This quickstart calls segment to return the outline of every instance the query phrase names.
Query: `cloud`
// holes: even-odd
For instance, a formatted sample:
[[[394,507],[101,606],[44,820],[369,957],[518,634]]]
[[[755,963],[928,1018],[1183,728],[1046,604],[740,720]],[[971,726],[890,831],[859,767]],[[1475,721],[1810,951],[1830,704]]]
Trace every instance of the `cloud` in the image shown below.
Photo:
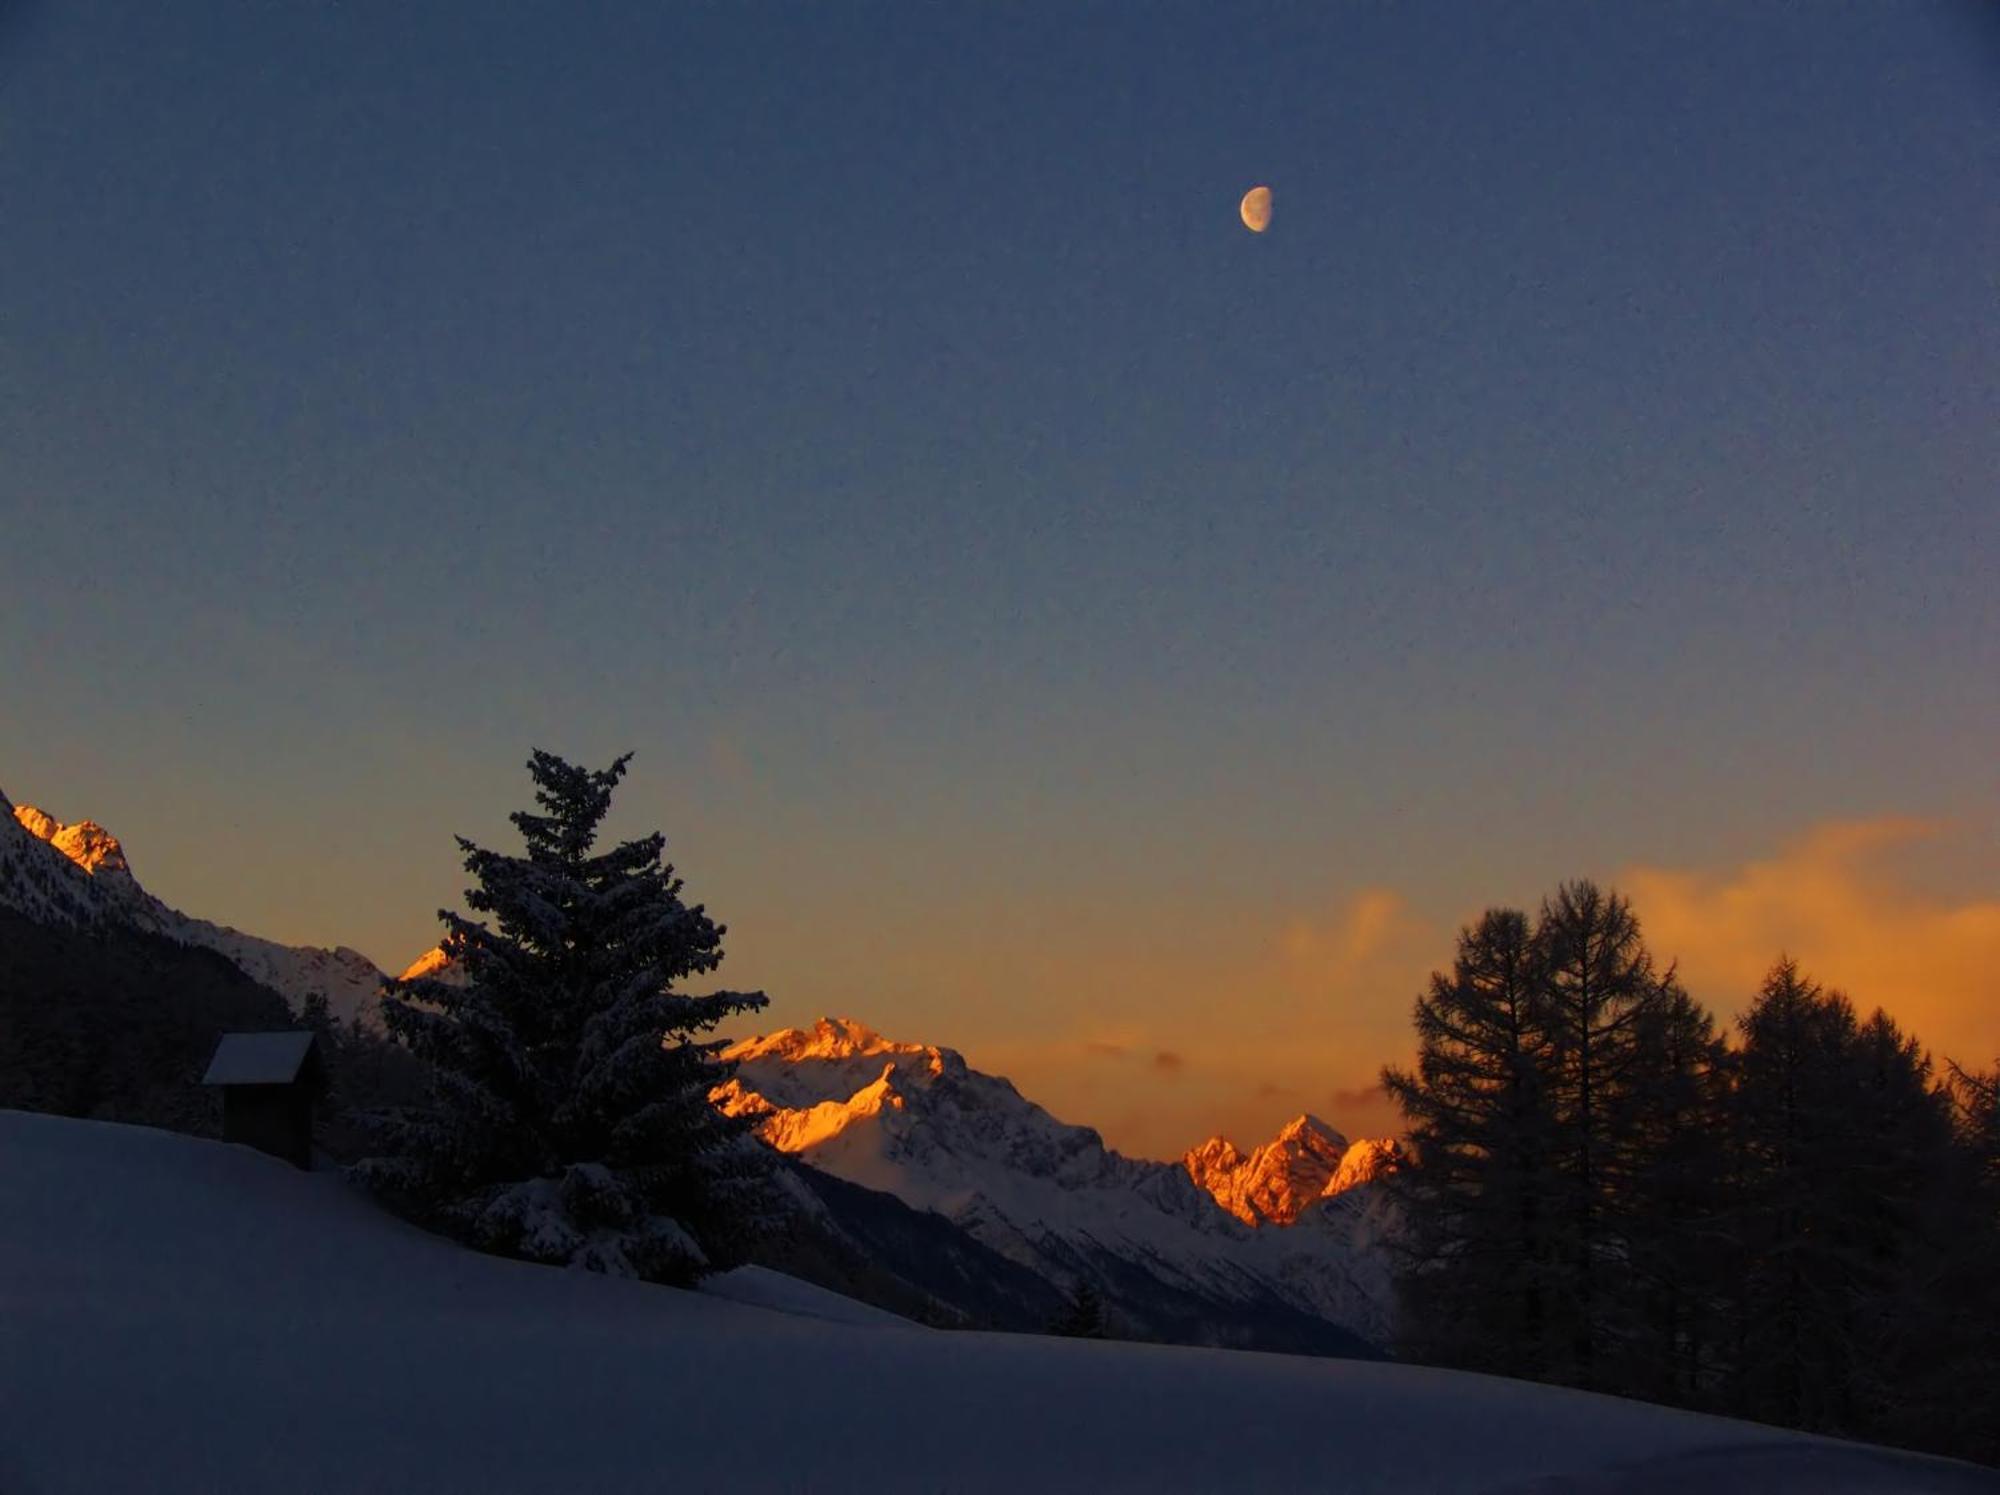
[[[1363,1087],[1335,1089],[1330,1098],[1331,1105],[1336,1108],[1370,1107],[1378,1105],[1387,1097],[1383,1087],[1378,1083]]]
[[[1365,1051],[1372,1066],[1407,1027],[1408,1003],[1450,944],[1446,930],[1416,913],[1401,893],[1380,886],[1360,891],[1323,918],[1293,917],[1282,925],[1265,968],[1275,987],[1292,995],[1294,1011],[1271,1014],[1293,1030],[1293,1039],[1316,1032],[1352,1054]]]
[[[1329,923],[1294,918],[1283,931],[1282,947],[1286,957],[1296,966],[1310,968],[1335,980],[1364,968],[1425,928],[1410,912],[1405,898],[1393,890],[1375,887],[1356,894]]]
[[[1405,1122],[1399,1109],[1379,1083],[1362,1087],[1335,1089],[1328,1098],[1327,1117],[1351,1138],[1397,1136],[1402,1134]]]
[[[1086,1057],[1117,1059],[1125,1057],[1130,1051],[1130,1046],[1123,1043],[1098,1040],[1089,1040],[1084,1043],[1083,1050]]]
[[[2000,1053],[2000,898],[1948,895],[1927,889],[1910,874],[1909,862],[1948,848],[1948,826],[1910,819],[1889,817],[1821,824],[1774,854],[1719,875],[1643,866],[1630,869],[1619,881],[1642,920],[1648,945],[1660,957],[1678,960],[1685,983],[1696,996],[1732,1017],[1747,1002],[1776,958],[1789,953],[1815,979],[1846,992],[1864,1013],[1879,1005],[1937,1054],[1983,1065]]]
[[[1154,1053],[1151,1063],[1155,1069],[1170,1074],[1177,1074],[1185,1068],[1186,1062],[1181,1054],[1168,1050],[1161,1050]]]

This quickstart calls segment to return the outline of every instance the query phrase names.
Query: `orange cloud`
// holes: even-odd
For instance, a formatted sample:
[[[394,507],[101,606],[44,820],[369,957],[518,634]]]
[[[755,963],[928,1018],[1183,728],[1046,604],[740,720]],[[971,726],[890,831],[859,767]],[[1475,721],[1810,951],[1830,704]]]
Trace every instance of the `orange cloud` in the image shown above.
[[[1410,913],[1406,900],[1392,889],[1374,888],[1357,893],[1328,924],[1296,918],[1285,927],[1282,939],[1283,953],[1295,967],[1311,970],[1322,979],[1336,983],[1353,978],[1413,936],[1428,932]]]
[[[1185,1067],[1186,1062],[1183,1056],[1176,1052],[1167,1050],[1160,1050],[1153,1055],[1152,1064],[1154,1068],[1168,1074],[1176,1074]]]
[[[1401,1111],[1379,1083],[1363,1087],[1336,1089],[1328,1098],[1329,1117],[1339,1118],[1339,1124],[1351,1137],[1401,1135],[1405,1124]]]
[[[1948,828],[1931,822],[1886,818],[1821,825],[1767,858],[1719,875],[1646,867],[1632,868],[1619,880],[1643,922],[1648,945],[1660,957],[1677,959],[1691,992],[1728,1015],[1740,1010],[1780,953],[1792,955],[1814,978],[1846,992],[1864,1012],[1880,1006],[1937,1054],[1984,1066],[2000,1051],[2000,899],[1943,895],[1923,889],[1907,874],[1907,858],[1940,848]]]

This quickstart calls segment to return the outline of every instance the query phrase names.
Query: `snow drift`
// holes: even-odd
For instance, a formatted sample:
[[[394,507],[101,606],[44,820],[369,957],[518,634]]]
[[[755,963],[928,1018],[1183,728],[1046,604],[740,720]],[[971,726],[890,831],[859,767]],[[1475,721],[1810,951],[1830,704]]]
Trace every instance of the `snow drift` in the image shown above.
[[[697,1294],[482,1257],[401,1225],[329,1175],[304,1175],[246,1149],[137,1128],[0,1111],[0,1313],[0,1488],[19,1495],[72,1491],[469,1490],[1112,1490],[1585,1491],[1672,1490],[2000,1492],[2000,1477],[1973,1468],[1524,1383],[1363,1362],[918,1329],[762,1273]]]

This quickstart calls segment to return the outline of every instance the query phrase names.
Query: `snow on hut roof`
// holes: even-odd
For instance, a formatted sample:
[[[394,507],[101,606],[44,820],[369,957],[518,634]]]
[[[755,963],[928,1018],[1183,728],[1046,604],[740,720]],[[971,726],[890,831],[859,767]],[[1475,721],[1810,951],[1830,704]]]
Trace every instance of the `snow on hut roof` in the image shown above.
[[[298,1079],[315,1045],[316,1035],[310,1031],[225,1034],[220,1040],[202,1081],[203,1085],[288,1084]]]

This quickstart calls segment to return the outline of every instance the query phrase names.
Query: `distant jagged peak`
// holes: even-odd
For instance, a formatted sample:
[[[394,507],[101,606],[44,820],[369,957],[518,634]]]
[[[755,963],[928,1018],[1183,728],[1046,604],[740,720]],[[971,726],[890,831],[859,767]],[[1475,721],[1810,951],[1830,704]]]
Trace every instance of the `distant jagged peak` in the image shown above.
[[[122,846],[118,839],[95,821],[87,819],[71,824],[65,824],[33,805],[23,804],[12,807],[15,820],[32,835],[48,843],[89,874],[131,878],[131,871]]]
[[[1345,1152],[1349,1145],[1347,1138],[1335,1128],[1311,1113],[1302,1113],[1282,1126],[1276,1138],[1276,1143],[1323,1151]]]
[[[1401,1143],[1393,1138],[1360,1139],[1348,1147],[1339,1165],[1323,1190],[1323,1197],[1331,1197],[1376,1180],[1400,1167],[1408,1157]]]
[[[1316,1200],[1341,1193],[1388,1172],[1401,1153],[1393,1141],[1364,1140],[1352,1143],[1338,1130],[1311,1113],[1303,1113],[1286,1123],[1272,1140],[1245,1154],[1225,1137],[1215,1136],[1187,1153],[1182,1161],[1190,1177],[1225,1209],[1247,1224],[1291,1224]]]
[[[1247,1159],[1228,1137],[1217,1135],[1204,1141],[1186,1155],[1190,1171],[1195,1173],[1198,1181],[1204,1173],[1216,1170],[1236,1171]]]
[[[740,1040],[725,1050],[722,1058],[739,1063],[769,1058],[795,1062],[814,1059],[845,1060],[883,1055],[936,1056],[944,1052],[925,1045],[901,1043],[887,1038],[856,1019],[841,1017],[822,1017],[810,1029],[786,1028],[768,1035]]]
[[[434,946],[406,967],[397,979],[400,983],[427,979],[439,981],[449,986],[462,986],[468,983],[462,963],[453,959],[441,946]]]

